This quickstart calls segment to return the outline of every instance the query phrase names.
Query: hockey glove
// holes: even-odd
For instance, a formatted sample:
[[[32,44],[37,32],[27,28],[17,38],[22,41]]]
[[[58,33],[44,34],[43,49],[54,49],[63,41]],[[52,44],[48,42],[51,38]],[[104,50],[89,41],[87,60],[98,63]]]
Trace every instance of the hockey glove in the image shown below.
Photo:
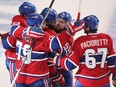
[[[83,29],[85,24],[84,20],[82,20],[74,22],[74,25],[73,25],[70,23],[67,24],[69,31],[69,32],[71,35],[75,35],[75,33]]]
[[[54,62],[56,66],[60,66],[60,60],[62,56],[57,54],[56,55],[54,58]]]
[[[8,36],[9,35],[9,31],[8,33],[1,34],[0,32],[0,36],[2,40]]]
[[[37,27],[27,27],[23,32],[23,38],[28,38],[35,39],[33,38],[37,39],[45,37],[43,36],[45,35],[43,30]]]
[[[116,87],[116,76],[113,76],[112,78],[112,82],[114,86],[115,87]]]
[[[53,86],[54,87],[63,87],[65,84],[65,82],[64,78],[61,73],[57,73],[56,75],[50,78],[52,82]]]

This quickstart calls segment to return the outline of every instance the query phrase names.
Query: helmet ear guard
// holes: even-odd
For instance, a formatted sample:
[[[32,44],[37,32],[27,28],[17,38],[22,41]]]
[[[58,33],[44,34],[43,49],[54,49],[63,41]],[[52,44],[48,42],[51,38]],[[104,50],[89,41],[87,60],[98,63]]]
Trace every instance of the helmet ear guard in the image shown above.
[[[85,24],[85,28],[89,27],[91,29],[88,31],[93,32],[97,31],[99,23],[99,22],[98,18],[94,15],[90,15],[84,18]]]

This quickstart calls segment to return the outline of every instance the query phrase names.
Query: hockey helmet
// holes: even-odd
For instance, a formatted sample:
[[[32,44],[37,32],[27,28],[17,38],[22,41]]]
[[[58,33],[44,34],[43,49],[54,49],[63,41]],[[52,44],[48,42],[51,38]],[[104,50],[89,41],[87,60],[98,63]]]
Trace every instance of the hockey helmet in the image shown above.
[[[50,22],[57,20],[56,19],[58,14],[57,13],[54,9],[50,9],[49,13],[46,19],[44,20]],[[47,13],[49,8],[44,8],[40,14],[41,14],[44,18]]]
[[[71,16],[69,12],[68,14],[65,10],[64,12],[62,12],[58,14],[58,18],[62,18],[65,22],[71,22],[72,21],[72,17]]]
[[[43,16],[37,13],[32,13],[28,15],[27,21],[28,25],[32,26],[36,25],[40,25],[43,19]]]
[[[94,15],[90,15],[84,18],[85,24],[86,27],[90,27],[90,30],[94,30],[98,28],[99,22],[98,18]]]
[[[28,2],[24,2],[19,8],[19,13],[22,15],[30,13],[35,13],[36,12],[36,8],[34,4],[33,6],[33,4]]]

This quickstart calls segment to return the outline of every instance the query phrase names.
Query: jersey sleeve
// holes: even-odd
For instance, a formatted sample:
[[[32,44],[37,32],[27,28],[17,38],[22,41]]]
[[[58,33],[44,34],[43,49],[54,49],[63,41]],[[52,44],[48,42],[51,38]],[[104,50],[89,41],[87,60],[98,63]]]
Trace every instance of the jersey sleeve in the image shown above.
[[[80,49],[80,46],[76,44],[79,42],[75,41],[73,46],[72,50],[67,56],[55,58],[57,59],[55,61],[57,66],[61,66],[63,69],[68,70],[72,70],[76,68],[78,66],[80,59],[79,54],[80,56],[79,52],[80,54],[79,50],[76,49]],[[78,51],[78,52],[77,53],[77,51]]]
[[[108,55],[107,59],[108,63],[108,67],[110,70],[110,72],[114,74],[115,73],[115,69],[116,57],[116,53],[114,52],[113,45],[113,39],[112,41],[111,37],[108,36],[109,40],[108,38],[109,42],[109,44]]]
[[[17,38],[22,38],[22,33],[27,26],[27,24],[26,19],[21,16],[17,15],[18,16],[14,16],[12,20],[11,28],[10,33],[11,35]]]
[[[39,48],[41,51],[50,52],[55,51],[61,53],[62,51],[62,46],[61,46],[59,41],[57,37],[54,36],[49,34],[50,33],[45,32],[45,34],[44,38],[38,40],[37,38],[34,48]],[[36,46],[37,47],[35,47],[35,46]]]
[[[9,36],[3,39],[2,42],[3,48],[7,49],[14,48],[15,48],[16,40],[14,37],[9,35]]]

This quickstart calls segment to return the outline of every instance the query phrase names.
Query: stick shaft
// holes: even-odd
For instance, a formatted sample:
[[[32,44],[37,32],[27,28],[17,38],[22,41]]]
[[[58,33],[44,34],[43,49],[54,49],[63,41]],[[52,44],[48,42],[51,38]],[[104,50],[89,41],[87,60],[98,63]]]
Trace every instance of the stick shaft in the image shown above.
[[[20,67],[17,72],[10,86],[10,87],[14,87],[13,86],[21,70],[23,66],[24,62],[22,60],[22,65],[21,63]]]
[[[81,20],[80,19],[81,13],[81,8],[82,0],[79,0],[79,6],[77,16],[77,21]]]
[[[40,24],[39,28],[42,28],[43,24],[44,24],[45,20],[47,17],[51,9],[51,7],[52,7],[55,0],[52,0],[48,8],[48,11],[45,16],[41,24]]]

